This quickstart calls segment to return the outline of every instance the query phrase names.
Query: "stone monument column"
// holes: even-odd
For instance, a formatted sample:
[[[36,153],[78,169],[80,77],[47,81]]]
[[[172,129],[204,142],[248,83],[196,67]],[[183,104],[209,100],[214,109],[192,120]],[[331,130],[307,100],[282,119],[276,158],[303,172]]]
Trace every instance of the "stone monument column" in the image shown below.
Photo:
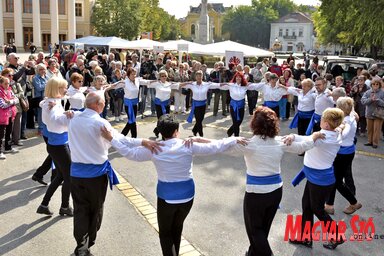
[[[75,0],[69,0],[67,4],[68,4],[68,10],[67,14],[68,18],[68,40],[71,40],[76,39],[76,25],[75,6]]]
[[[58,6],[58,1],[56,0],[50,0],[50,8],[51,26],[51,40],[52,46],[59,43],[59,25]]]
[[[25,51],[24,47],[23,38],[23,32],[22,17],[21,13],[23,9],[22,8],[22,0],[15,0],[14,3],[14,14],[13,12],[14,18],[14,26],[15,42],[14,42],[17,49],[17,52],[23,52]]]
[[[32,4],[33,10],[33,42],[37,49],[37,52],[42,51],[41,36],[42,38],[41,32],[41,28],[40,19],[41,21],[40,14],[40,1],[38,0],[33,0]]]
[[[207,8],[207,0],[202,0],[201,6],[201,10],[199,20],[199,32],[198,36],[199,40],[199,43],[203,44],[207,44],[210,43],[210,39],[209,18]]]

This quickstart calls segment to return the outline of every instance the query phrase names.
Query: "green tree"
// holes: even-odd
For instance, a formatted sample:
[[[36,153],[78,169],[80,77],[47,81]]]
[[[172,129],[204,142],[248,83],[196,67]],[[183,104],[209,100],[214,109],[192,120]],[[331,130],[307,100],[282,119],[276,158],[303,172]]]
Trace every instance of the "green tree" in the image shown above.
[[[97,34],[101,36],[116,36],[130,40],[135,39],[143,32],[153,32],[153,40],[161,40],[176,39],[181,30],[179,23],[174,16],[172,16],[159,7],[159,0],[96,0],[93,11],[91,20]]]
[[[369,47],[374,57],[376,57],[378,50],[382,48],[384,41],[382,35],[384,32],[384,23],[382,19],[384,12],[383,8],[379,8],[381,1],[376,0],[372,1],[366,0],[357,1],[351,0],[323,0],[318,10],[313,16],[317,34],[321,43],[338,43],[346,45],[353,45],[356,51],[362,47]]]
[[[142,1],[138,0],[120,1],[122,0],[97,0],[94,6],[91,21],[94,27],[96,34],[102,36],[115,36],[127,39],[133,39],[137,37],[139,33],[140,24],[142,23],[143,19],[140,12],[136,11],[141,9]]]

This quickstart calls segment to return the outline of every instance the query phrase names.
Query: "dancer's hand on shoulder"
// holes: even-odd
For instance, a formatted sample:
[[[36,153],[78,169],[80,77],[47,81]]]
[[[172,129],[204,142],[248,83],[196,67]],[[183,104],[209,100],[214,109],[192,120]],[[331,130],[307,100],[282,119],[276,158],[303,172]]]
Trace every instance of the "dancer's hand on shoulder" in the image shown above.
[[[191,138],[185,139],[183,143],[184,143],[185,147],[189,148],[192,147],[192,146],[194,142],[201,143],[209,143],[212,141],[210,140],[205,138],[199,137],[193,137]]]
[[[237,138],[237,144],[239,144],[243,146],[247,146],[249,141],[248,139],[241,137]]]
[[[325,139],[325,134],[322,133],[318,131],[319,132],[315,132],[312,134],[312,138],[314,142],[319,139]]]
[[[160,142],[144,139],[142,141],[142,146],[146,147],[148,149],[154,154],[159,154],[157,153],[162,152],[161,146],[165,145],[164,144]]]
[[[105,126],[100,129],[101,132],[101,136],[105,139],[109,141],[112,141],[113,138],[112,133],[110,130],[108,130]]]

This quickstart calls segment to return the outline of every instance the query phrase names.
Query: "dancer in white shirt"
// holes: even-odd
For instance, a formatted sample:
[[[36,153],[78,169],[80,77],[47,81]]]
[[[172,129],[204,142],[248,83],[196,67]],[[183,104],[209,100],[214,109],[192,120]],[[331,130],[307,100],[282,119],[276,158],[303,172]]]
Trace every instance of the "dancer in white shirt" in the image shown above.
[[[343,111],[345,115],[343,125],[344,123],[345,127],[342,132],[342,141],[340,149],[338,152],[333,164],[336,181],[335,186],[331,192],[325,206],[325,210],[330,214],[334,214],[334,203],[336,188],[344,198],[347,199],[350,204],[343,212],[347,214],[351,214],[362,207],[361,203],[357,202],[354,191],[346,185],[344,181],[349,175],[353,182],[352,173],[352,162],[354,158],[356,148],[354,142],[357,128],[357,124],[355,118],[353,110],[354,106],[354,102],[352,98],[346,97],[341,97],[336,101],[336,106]]]
[[[192,165],[193,155],[210,155],[225,151],[236,144],[236,142],[244,144],[247,142],[240,138],[228,138],[212,142],[205,144],[195,143],[190,147],[186,147],[183,140],[177,139],[178,135],[179,123],[169,114],[163,116],[159,119],[157,127],[164,140],[162,150],[159,154],[154,154],[150,151],[142,147],[133,148],[118,141],[112,135],[107,129],[102,130],[104,138],[110,140],[113,146],[117,149],[119,153],[131,160],[140,161],[147,161],[152,160],[155,165],[158,175],[157,193],[158,197],[157,206],[157,211],[160,241],[162,249],[163,255],[179,255],[181,236],[184,221],[192,207],[195,189],[192,172]],[[201,140],[197,137],[197,141]]]
[[[171,90],[174,89],[178,89],[180,84],[176,84],[167,82],[168,75],[167,71],[163,70],[161,70],[158,75],[159,75],[159,80],[161,81],[154,80],[156,81],[150,81],[148,85],[146,86],[149,88],[155,88],[156,92],[155,104],[157,117],[158,119],[164,114],[169,114],[170,112],[170,102]],[[156,126],[153,132],[154,132],[156,137],[160,136]]]
[[[85,96],[84,93],[88,88],[86,87],[82,87],[83,81],[83,77],[82,75],[77,73],[73,73],[70,78],[71,82],[71,85],[70,85],[66,94],[67,97],[71,107],[71,110],[78,111],[83,111],[84,109]]]
[[[158,143],[147,140],[127,138],[111,128],[109,122],[99,116],[103,110],[105,103],[104,97],[94,92],[90,92],[86,98],[86,109],[71,119],[68,129],[69,139],[69,145],[71,149],[71,156],[72,160],[71,169],[71,186],[74,205],[74,234],[77,244],[75,251],[75,255],[90,255],[89,248],[95,244],[96,235],[101,225],[103,214],[103,206],[106,196],[108,179],[112,190],[112,185],[119,182],[108,159],[108,150],[112,144],[100,136],[100,128],[105,127],[111,131],[117,140],[130,148],[137,146],[142,145],[152,150],[158,150]],[[87,124],[86,130],[83,124]]]
[[[64,96],[67,90],[67,81],[61,78],[53,77],[47,82],[44,94],[47,98],[40,103],[42,110],[42,120],[45,125],[43,133],[48,137],[47,150],[55,165],[57,174],[54,179],[50,184],[48,188],[41,204],[37,209],[37,213],[41,214],[52,215],[48,205],[52,196],[62,182],[62,198],[61,207],[59,213],[61,215],[73,216],[73,209],[69,206],[70,190],[70,166],[71,162],[70,153],[68,145],[68,129],[67,127],[69,120],[66,116],[74,114],[71,112],[65,112],[61,104],[61,100]]]
[[[264,92],[263,93],[264,101],[264,106],[266,106],[272,109],[277,115],[279,118],[279,103],[278,103],[282,97],[282,96],[286,94],[286,90],[277,85],[278,78],[277,75],[272,73],[269,78],[269,83],[263,83],[265,82],[257,83],[252,83],[248,85],[250,86],[254,86],[255,90]]]
[[[285,152],[300,153],[310,149],[314,146],[314,142],[323,136],[319,133],[314,133],[312,137],[306,136],[290,135],[285,137],[277,136],[279,132],[279,120],[275,112],[267,107],[259,106],[256,109],[250,122],[250,126],[254,135],[245,147],[239,145],[230,150],[243,154],[247,168],[247,177],[244,201],[244,218],[246,229],[250,244],[247,255],[273,255],[268,240],[268,235],[275,215],[282,197],[282,189],[283,183],[281,177],[281,161]]]
[[[330,231],[331,224],[333,221],[324,208],[325,203],[334,187],[335,179],[333,164],[335,158],[340,148],[341,140],[341,136],[339,132],[335,131],[341,124],[344,118],[344,114],[342,110],[335,108],[328,108],[323,112],[320,123],[321,129],[321,133],[325,134],[325,139],[317,141],[314,148],[307,151],[304,157],[304,167],[296,176],[292,182],[295,187],[298,184],[305,178],[307,179],[302,199],[302,210],[301,236],[296,239],[290,239],[290,243],[303,245],[312,248],[312,237],[311,232],[304,232],[304,228],[308,222],[312,231],[313,222],[314,215],[321,221],[325,223],[329,223],[328,232]],[[338,237],[338,228],[336,224],[336,240],[330,240],[322,245],[326,248],[334,250],[339,245],[345,242],[343,239]]]
[[[190,124],[195,116],[196,122],[192,130],[195,137],[198,134],[203,137],[203,127],[202,123],[204,119],[206,109],[207,99],[207,93],[209,89],[218,89],[221,85],[218,83],[203,82],[203,72],[199,69],[195,74],[196,82],[192,82],[180,83],[180,87],[187,89],[189,89],[193,92],[192,97],[192,108],[187,120]]]

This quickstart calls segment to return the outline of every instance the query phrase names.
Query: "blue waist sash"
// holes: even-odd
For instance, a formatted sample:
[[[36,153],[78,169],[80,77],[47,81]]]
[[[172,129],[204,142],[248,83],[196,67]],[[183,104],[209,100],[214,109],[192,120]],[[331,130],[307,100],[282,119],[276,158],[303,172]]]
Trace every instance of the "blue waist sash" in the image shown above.
[[[313,113],[313,114],[307,129],[306,131],[306,135],[310,135],[312,132],[313,127],[316,123],[320,122],[321,118],[321,115],[319,115],[315,113]]]
[[[48,131],[46,126],[43,122],[42,124],[42,128],[43,127],[42,131],[42,135],[47,138],[48,138]]]
[[[166,108],[169,104],[169,99],[164,101],[162,101],[158,98],[155,98],[155,101],[154,101],[156,105],[160,105],[162,110],[162,115],[165,114],[166,114]]]
[[[46,126],[44,127],[43,128],[43,133],[48,139],[48,144],[51,145],[57,146],[60,145],[64,145],[68,143],[68,132],[64,132],[60,134],[58,133],[54,133],[47,130]]]
[[[109,184],[111,191],[113,185],[119,184],[119,181],[109,161],[108,160],[101,164],[88,164],[72,162],[71,167],[71,175],[72,177],[83,178],[92,178],[99,177],[103,175],[107,174],[108,180],[109,180]]]
[[[193,119],[194,115],[195,107],[199,107],[207,105],[206,104],[206,100],[199,101],[195,100],[192,100],[192,107],[189,115],[187,119],[188,122],[191,123]]]
[[[279,106],[278,101],[264,101],[264,104],[263,105],[268,107],[271,108],[275,108]]]
[[[245,99],[241,100],[235,100],[231,98],[230,103],[230,107],[231,105],[233,109],[236,114],[236,121],[239,121],[240,120],[240,116],[239,109],[244,108],[245,106]]]
[[[128,123],[131,124],[136,122],[136,118],[134,112],[133,106],[138,104],[139,103],[139,99],[138,98],[132,99],[124,98],[124,103],[127,107],[128,111]]]
[[[86,109],[85,108],[77,109],[79,108],[71,108],[71,110],[75,111],[79,111],[82,112]]]
[[[195,191],[195,185],[193,179],[188,179],[190,180],[175,182],[165,182],[158,180],[157,189],[157,196],[162,199],[167,200],[179,200],[188,199],[194,197]]]
[[[308,167],[304,165],[303,169],[296,175],[292,181],[292,185],[295,186],[299,184],[304,178],[307,178],[311,183],[322,186],[326,186],[331,185],[335,183],[335,179],[333,166],[327,169],[323,169],[321,170]]]
[[[338,152],[338,154],[350,154],[354,153],[356,149],[355,144],[350,145],[352,146],[341,146]]]
[[[247,184],[252,185],[263,185],[278,184],[282,182],[281,175],[279,174],[268,176],[254,176],[247,174]]]
[[[290,125],[289,126],[290,129],[297,128],[298,126],[298,122],[299,118],[302,119],[309,119],[313,116],[314,112],[314,110],[310,111],[298,111],[295,115]]]

